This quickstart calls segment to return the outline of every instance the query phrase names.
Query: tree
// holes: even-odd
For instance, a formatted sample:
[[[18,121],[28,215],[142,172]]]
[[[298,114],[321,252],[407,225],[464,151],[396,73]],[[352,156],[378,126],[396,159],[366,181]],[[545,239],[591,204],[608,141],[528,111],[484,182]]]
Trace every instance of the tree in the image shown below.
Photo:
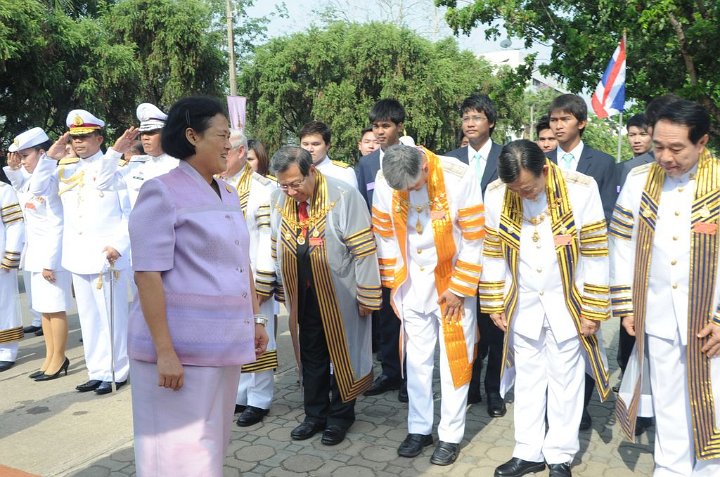
[[[552,45],[550,63],[539,66],[542,74],[558,76],[564,80],[571,91],[578,92],[584,89],[594,89],[623,32],[627,31],[627,96],[644,102],[663,93],[672,92],[697,101],[706,108],[714,119],[713,134],[720,135],[720,81],[720,62],[716,53],[720,47],[720,4],[713,0],[648,2],[640,0],[586,2],[575,0],[474,0],[459,8],[457,0],[435,0],[436,4],[449,7],[445,18],[456,33],[468,33],[478,24],[490,26],[485,31],[488,38],[499,39],[501,32],[497,25],[502,22],[509,36],[521,38],[528,48],[535,42]]]
[[[403,104],[407,111],[406,130],[417,142],[435,150],[444,151],[455,147],[459,121],[458,106],[466,96],[475,91],[489,92],[497,82],[488,63],[475,57],[471,52],[460,52],[453,38],[433,43],[406,29],[383,23],[353,24],[338,22],[321,29],[315,27],[305,32],[274,39],[256,50],[254,57],[245,64],[238,80],[239,92],[248,98],[248,124],[253,134],[267,142],[272,150],[287,142],[294,142],[302,125],[314,118],[327,123],[333,131],[333,157],[348,159],[355,156],[355,148],[361,129],[367,125],[367,113],[379,98],[394,97]]]

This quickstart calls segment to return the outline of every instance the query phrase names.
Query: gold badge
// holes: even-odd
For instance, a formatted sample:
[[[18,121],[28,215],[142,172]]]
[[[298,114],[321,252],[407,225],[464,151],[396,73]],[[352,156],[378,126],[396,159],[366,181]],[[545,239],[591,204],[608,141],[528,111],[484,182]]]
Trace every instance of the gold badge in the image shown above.
[[[708,218],[711,214],[711,213],[707,205],[704,205],[702,209],[701,209],[699,213],[700,217],[704,219]]]
[[[563,235],[567,234],[567,228],[563,226],[560,230],[560,234]]]
[[[318,230],[316,228],[314,231],[313,229],[312,236],[315,237],[319,237],[320,234]]]
[[[18,139],[15,139],[13,143],[13,145],[17,148],[18,148],[20,144]]]
[[[644,208],[641,213],[643,217],[648,218],[653,214],[649,208]]]
[[[285,240],[290,241],[292,238],[292,236],[288,231],[285,235]]]
[[[73,122],[75,126],[82,126],[84,123],[84,121],[82,117],[78,114],[77,114],[74,119]]]
[[[396,206],[395,211],[396,213],[400,213],[401,212],[401,208],[398,204],[398,206]]]
[[[226,189],[228,193],[231,193],[232,191],[232,187],[231,189],[230,185],[226,184],[225,186],[225,190]]]
[[[299,235],[297,238],[297,243],[300,245],[304,245],[305,243],[305,237],[303,235]]]
[[[510,234],[515,234],[515,228],[512,226],[508,226],[507,231]]]

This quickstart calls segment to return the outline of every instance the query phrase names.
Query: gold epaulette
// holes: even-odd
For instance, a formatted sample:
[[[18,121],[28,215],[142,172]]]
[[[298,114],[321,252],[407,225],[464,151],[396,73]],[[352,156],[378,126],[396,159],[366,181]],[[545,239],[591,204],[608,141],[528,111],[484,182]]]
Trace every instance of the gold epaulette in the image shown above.
[[[118,160],[118,167],[124,167],[130,162],[122,158]]]
[[[77,157],[71,157],[69,158],[68,157],[61,159],[58,163],[58,165],[66,165],[78,163],[80,159]]]
[[[440,158],[443,171],[450,173],[458,177],[462,177],[465,173],[468,167],[468,165],[455,158],[446,156],[437,156]]]
[[[649,162],[651,163],[644,164],[640,166],[635,167],[630,170],[629,175],[636,175],[644,173],[646,173],[655,162]]]
[[[261,184],[265,186],[272,185],[272,184],[277,182],[276,180],[274,181],[257,173],[253,173],[253,178],[259,182]]]
[[[567,182],[572,183],[584,185],[590,185],[593,181],[592,177],[586,175],[575,171],[565,170],[561,170]]]
[[[264,177],[272,182],[277,184],[278,180],[276,177],[268,173],[266,176],[262,176]]]
[[[342,161],[336,160],[331,160],[331,164],[332,163],[337,166],[344,168],[351,168],[351,165],[346,163]]]
[[[487,192],[489,192],[499,188],[505,185],[502,181],[502,180],[498,178],[491,182],[487,187]]]

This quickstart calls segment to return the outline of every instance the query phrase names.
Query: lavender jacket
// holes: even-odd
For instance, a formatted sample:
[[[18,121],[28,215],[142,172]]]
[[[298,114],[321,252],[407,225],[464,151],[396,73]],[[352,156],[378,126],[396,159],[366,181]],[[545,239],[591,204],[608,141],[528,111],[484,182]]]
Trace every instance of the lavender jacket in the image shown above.
[[[249,277],[249,237],[236,190],[219,179],[220,198],[195,169],[181,160],[179,167],[143,184],[129,222],[133,270],[162,272],[167,319],[176,352],[182,364],[200,366],[219,366],[240,365],[255,361],[254,346],[254,325]],[[156,363],[157,356],[137,295],[132,304],[129,326],[128,352],[131,359]]]

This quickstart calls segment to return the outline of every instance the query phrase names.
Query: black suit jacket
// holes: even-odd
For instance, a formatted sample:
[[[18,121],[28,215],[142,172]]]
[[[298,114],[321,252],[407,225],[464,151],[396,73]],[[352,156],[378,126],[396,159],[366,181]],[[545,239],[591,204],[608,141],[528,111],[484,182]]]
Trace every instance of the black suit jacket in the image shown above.
[[[597,183],[606,219],[609,223],[618,194],[617,191],[616,168],[615,160],[612,156],[592,148],[585,144],[583,147],[582,153],[577,165],[576,171],[594,178]],[[557,148],[546,155],[557,165]]]
[[[359,191],[365,200],[370,211],[372,207],[373,194],[375,185],[375,178],[380,168],[380,150],[379,148],[368,155],[361,157],[355,166],[355,171],[357,179]]]
[[[650,151],[635,157],[627,161],[617,164],[618,183],[617,188],[618,193],[620,192],[630,171],[634,168],[648,163],[655,162],[654,152],[651,149]]]
[[[481,180],[481,189],[483,197],[487,186],[493,181],[498,178],[497,165],[502,146],[494,142],[492,142],[490,153],[487,159],[486,167]],[[444,156],[455,157],[468,165],[468,146],[465,146],[445,153]]]

